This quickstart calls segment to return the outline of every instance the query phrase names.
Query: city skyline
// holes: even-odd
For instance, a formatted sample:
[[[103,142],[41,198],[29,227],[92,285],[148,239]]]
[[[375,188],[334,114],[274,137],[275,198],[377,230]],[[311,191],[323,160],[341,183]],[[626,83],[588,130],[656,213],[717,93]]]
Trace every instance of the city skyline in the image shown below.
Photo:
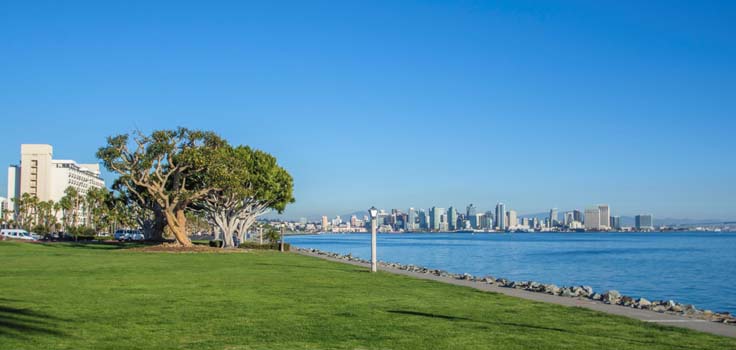
[[[578,209],[560,212],[557,208],[550,208],[548,215],[520,215],[513,209],[499,201],[493,211],[479,212],[474,204],[469,204],[464,212],[459,212],[456,208],[451,206],[447,209],[434,206],[426,210],[422,208],[396,209],[385,210],[372,207],[371,211],[378,214],[371,214],[376,220],[379,229],[383,232],[597,232],[620,231],[649,231],[660,229],[667,231],[678,226],[665,223],[655,223],[652,214],[637,214],[628,223],[620,216],[612,214],[612,209],[607,203],[587,207],[584,212]],[[343,220],[343,215],[337,215],[332,219],[323,214],[319,221],[302,218],[298,220],[300,228],[308,231],[339,232],[365,232],[371,226],[368,213],[356,212],[344,215],[350,219]]]
[[[179,126],[214,131],[234,143],[269,151],[293,175],[295,203],[288,206],[283,217],[315,217],[325,212],[342,213],[370,207],[455,206],[460,210],[468,202],[490,211],[498,200],[513,206],[518,213],[544,212],[553,207],[586,209],[584,203],[608,203],[624,216],[647,212],[659,218],[736,220],[736,163],[731,161],[736,144],[736,26],[732,26],[736,3],[692,3],[675,6],[665,1],[596,4],[551,1],[542,7],[521,3],[392,2],[222,2],[206,8],[182,1],[175,8],[161,3],[3,3],[0,27],[1,125],[0,164],[17,164],[19,144],[52,144],[56,153],[83,163],[95,163],[95,153],[108,136],[139,129],[145,132]],[[1,172],[0,188],[7,188],[7,173]],[[102,175],[108,185],[115,177],[103,170]],[[166,21],[150,20],[160,14]]]

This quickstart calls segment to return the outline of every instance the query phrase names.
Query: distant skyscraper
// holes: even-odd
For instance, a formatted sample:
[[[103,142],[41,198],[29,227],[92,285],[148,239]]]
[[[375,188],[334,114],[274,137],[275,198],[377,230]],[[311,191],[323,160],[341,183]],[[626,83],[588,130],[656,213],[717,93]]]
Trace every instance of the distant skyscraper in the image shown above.
[[[408,217],[406,226],[407,228],[406,229],[410,231],[416,230],[417,217],[417,213],[415,209],[413,208],[409,208],[408,213]]]
[[[507,229],[506,216],[506,211],[505,206],[503,203],[499,202],[496,206],[496,228],[501,231],[505,231]]]
[[[585,209],[585,230],[601,230],[600,219],[600,208],[596,207]]]
[[[576,221],[581,222],[581,224],[584,220],[583,213],[579,210],[573,210],[573,220]]]
[[[472,204],[471,204],[467,206],[466,213],[466,217],[469,221],[471,225],[471,227],[475,229],[479,228],[479,224],[477,215],[477,211],[476,207]]]
[[[558,209],[556,208],[552,208],[550,211],[548,223],[550,228],[556,226],[558,222]]]
[[[481,227],[484,229],[493,229],[493,227],[494,215],[492,211],[486,211],[483,215],[481,223]]]
[[[420,229],[425,230],[429,230],[430,228],[429,223],[429,219],[426,211],[422,209],[419,212],[419,223]]]
[[[431,230],[435,230],[437,231],[441,229],[442,217],[445,213],[445,212],[444,208],[431,207],[429,215],[430,219],[430,228]]]
[[[509,210],[507,214],[508,214],[508,219],[507,223],[508,227],[512,228],[518,226],[517,216],[517,212],[514,210]]]
[[[329,221],[327,216],[322,216],[322,230],[325,231],[329,229]]]
[[[575,221],[574,218],[574,213],[569,211],[564,213],[564,217],[563,224],[566,228],[567,227],[571,226],[572,222]]]
[[[448,229],[450,230],[454,230],[458,229],[456,225],[457,225],[458,214],[456,209],[454,207],[450,206],[448,209],[447,218]]]
[[[654,227],[653,222],[653,217],[650,213],[646,215],[639,215],[635,216],[635,225],[638,230],[653,230]]]
[[[619,216],[612,216],[610,219],[610,228],[615,230],[619,230],[622,228],[621,223],[621,217]]]
[[[600,212],[599,223],[600,229],[604,229],[609,228],[610,224],[610,209],[608,205],[607,204],[603,204],[598,206]]]

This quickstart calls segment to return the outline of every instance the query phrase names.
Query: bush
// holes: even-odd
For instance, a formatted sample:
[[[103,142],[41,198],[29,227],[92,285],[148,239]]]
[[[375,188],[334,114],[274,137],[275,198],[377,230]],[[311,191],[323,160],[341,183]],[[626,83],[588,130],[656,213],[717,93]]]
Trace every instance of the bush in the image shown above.
[[[270,250],[279,250],[279,243],[277,242],[261,244],[254,242],[242,242],[239,246],[239,248],[247,249]],[[284,242],[284,251],[290,251],[290,244]]]
[[[212,247],[220,248],[223,247],[223,241],[221,240],[213,240],[209,241],[209,246]]]

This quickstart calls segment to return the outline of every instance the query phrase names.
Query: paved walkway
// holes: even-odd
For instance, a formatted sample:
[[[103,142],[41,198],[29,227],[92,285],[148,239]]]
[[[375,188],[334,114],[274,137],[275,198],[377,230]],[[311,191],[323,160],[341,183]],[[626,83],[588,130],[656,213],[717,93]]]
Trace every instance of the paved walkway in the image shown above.
[[[675,315],[608,304],[588,299],[564,297],[512,288],[500,287],[494,284],[480,283],[433,275],[380,266],[378,270],[427,280],[431,280],[493,292],[535,301],[552,303],[567,306],[581,307],[606,313],[633,318],[648,322],[671,326],[680,327],[723,336],[736,337],[736,326],[701,320]],[[299,254],[321,258],[327,260],[365,267],[369,267],[369,264],[339,259],[304,251],[294,251]]]

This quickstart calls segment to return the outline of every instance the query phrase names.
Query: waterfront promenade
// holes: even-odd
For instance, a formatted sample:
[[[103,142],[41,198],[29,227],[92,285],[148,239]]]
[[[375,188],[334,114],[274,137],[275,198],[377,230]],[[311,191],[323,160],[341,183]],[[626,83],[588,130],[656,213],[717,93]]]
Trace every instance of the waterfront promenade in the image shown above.
[[[502,287],[496,285],[476,282],[399,269],[381,264],[379,270],[395,274],[430,280],[477,289],[482,291],[499,293],[528,300],[550,303],[572,307],[579,307],[601,312],[627,317],[658,324],[685,328],[717,335],[732,337],[736,338],[736,326],[689,318],[687,317],[613,305],[582,298],[572,298],[528,291],[519,289]],[[356,261],[349,261],[318,254],[303,250],[296,250],[298,254],[369,268],[369,264]]]

